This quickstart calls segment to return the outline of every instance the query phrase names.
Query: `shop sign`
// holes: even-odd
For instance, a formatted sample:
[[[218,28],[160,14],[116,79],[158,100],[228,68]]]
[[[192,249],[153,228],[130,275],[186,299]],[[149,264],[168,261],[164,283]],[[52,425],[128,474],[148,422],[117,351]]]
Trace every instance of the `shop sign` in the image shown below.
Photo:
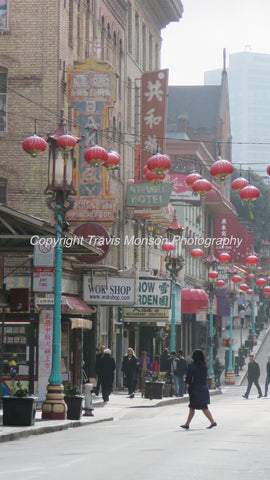
[[[207,316],[206,312],[200,311],[196,313],[196,321],[202,322],[206,322],[207,320]]]
[[[127,207],[160,207],[167,206],[169,202],[173,184],[159,184],[157,185],[149,183],[136,183],[134,184],[129,184],[127,192]]]
[[[54,268],[49,268],[35,267],[33,273],[33,290],[36,292],[52,292],[54,287]]]
[[[155,280],[147,278],[141,278],[139,280],[137,296],[136,303],[135,307],[140,308],[140,307],[149,308],[160,308],[169,309],[171,306],[171,280]]]
[[[30,290],[31,284],[31,279],[30,275],[28,276],[6,276],[4,280],[4,282],[6,290],[9,290],[13,288],[29,288]]]
[[[135,308],[124,308],[123,312],[124,322],[143,322],[147,323],[150,322],[154,322],[158,323],[162,322],[165,324],[169,322],[169,309],[149,308],[139,308],[141,309]]]
[[[135,278],[103,277],[84,276],[83,281],[83,298],[86,303],[105,305],[133,305],[135,302]]]

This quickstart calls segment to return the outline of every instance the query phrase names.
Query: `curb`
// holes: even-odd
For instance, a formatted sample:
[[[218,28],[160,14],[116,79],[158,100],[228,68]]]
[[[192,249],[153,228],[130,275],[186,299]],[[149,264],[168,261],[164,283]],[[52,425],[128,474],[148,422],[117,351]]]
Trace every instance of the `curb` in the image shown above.
[[[7,433],[0,432],[0,443],[2,443],[22,438],[25,438],[34,435],[38,435],[74,428],[83,426],[87,426],[108,421],[112,421],[115,419],[112,417],[103,418],[90,421],[92,422],[76,421],[72,421],[62,424],[60,423],[56,425],[46,425],[39,427],[30,428],[29,430],[25,430]]]

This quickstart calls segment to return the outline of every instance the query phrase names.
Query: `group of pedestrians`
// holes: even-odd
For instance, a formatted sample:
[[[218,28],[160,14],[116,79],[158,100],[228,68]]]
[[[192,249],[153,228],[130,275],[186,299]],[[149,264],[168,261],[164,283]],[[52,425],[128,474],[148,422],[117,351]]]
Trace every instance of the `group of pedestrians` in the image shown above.
[[[259,364],[255,361],[254,356],[255,355],[251,354],[250,353],[249,358],[248,370],[247,374],[248,384],[246,392],[243,396],[244,398],[248,399],[251,388],[253,384],[253,382],[256,387],[258,392],[258,398],[259,398],[263,397],[262,391],[261,387],[259,383],[260,372],[260,368]],[[270,381],[270,355],[268,355],[267,360],[266,367],[266,371],[265,390],[264,397],[266,397],[267,397],[268,393],[268,389]]]

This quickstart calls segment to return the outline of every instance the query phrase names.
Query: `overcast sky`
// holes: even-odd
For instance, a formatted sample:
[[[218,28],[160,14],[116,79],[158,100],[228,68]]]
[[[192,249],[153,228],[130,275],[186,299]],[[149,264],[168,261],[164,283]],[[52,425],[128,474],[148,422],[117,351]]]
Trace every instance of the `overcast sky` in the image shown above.
[[[204,83],[204,71],[223,67],[223,47],[227,52],[227,68],[229,64],[229,54],[246,50],[258,53],[270,53],[270,0],[182,0],[184,8],[182,19],[177,23],[172,23],[162,31],[163,44],[162,49],[162,68],[169,68],[169,85],[198,85]]]

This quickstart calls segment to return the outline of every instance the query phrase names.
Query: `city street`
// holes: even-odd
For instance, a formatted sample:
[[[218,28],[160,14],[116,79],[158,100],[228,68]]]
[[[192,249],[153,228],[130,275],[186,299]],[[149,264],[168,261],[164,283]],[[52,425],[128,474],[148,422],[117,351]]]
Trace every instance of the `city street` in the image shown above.
[[[114,480],[150,478],[174,480],[180,476],[186,479],[269,479],[270,473],[269,458],[269,398],[257,399],[257,392],[253,390],[248,402],[241,397],[245,387],[224,388],[224,394],[212,397],[211,410],[218,426],[210,430],[206,429],[208,422],[201,412],[196,413],[189,431],[182,430],[179,426],[184,423],[188,411],[187,403],[158,408],[135,408],[121,409],[120,400],[119,405],[102,407],[115,417],[114,421],[58,432],[31,437],[2,444],[0,458],[0,479],[20,478],[20,480],[45,479],[88,479],[109,478]]]

